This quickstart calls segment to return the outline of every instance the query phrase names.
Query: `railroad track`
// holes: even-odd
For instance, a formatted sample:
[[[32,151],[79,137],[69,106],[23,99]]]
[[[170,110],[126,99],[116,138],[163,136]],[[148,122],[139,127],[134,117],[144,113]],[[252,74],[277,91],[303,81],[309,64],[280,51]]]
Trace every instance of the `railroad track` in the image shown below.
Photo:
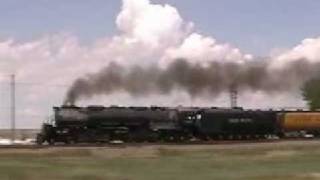
[[[158,145],[170,146],[171,145],[179,146],[194,145],[226,145],[247,144],[272,143],[278,142],[291,141],[319,141],[319,139],[315,139],[295,138],[289,138],[285,139],[280,139],[272,140],[268,139],[252,140],[228,140],[206,141],[197,141],[193,142],[175,143],[174,142],[170,143],[166,142],[167,143],[149,143],[145,142],[141,143],[104,143],[100,144],[90,143],[68,144],[43,145],[31,144],[16,144],[4,145],[0,145],[0,149],[35,149],[56,148],[62,147],[66,148],[71,147],[69,148],[74,148],[97,147],[116,148],[137,147],[151,146]]]

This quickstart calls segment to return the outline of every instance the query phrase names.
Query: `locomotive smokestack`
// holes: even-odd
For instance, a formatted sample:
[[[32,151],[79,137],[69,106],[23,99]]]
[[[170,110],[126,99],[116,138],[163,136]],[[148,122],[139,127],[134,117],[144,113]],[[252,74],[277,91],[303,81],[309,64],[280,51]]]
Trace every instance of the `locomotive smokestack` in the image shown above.
[[[230,86],[230,106],[231,108],[235,108],[238,107],[237,102],[237,97],[238,95],[237,86],[234,84]]]

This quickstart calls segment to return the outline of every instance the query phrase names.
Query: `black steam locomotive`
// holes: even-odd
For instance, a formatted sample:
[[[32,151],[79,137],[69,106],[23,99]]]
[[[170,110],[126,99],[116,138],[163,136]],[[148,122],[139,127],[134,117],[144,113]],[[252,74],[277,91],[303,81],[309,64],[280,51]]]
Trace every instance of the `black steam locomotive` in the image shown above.
[[[270,135],[276,135],[281,134],[280,122],[278,117],[278,113],[274,111],[246,110],[239,108],[228,109],[216,108],[176,107],[177,108],[163,107],[121,107],[113,106],[109,107],[97,106],[80,107],[72,106],[64,106],[60,107],[54,107],[54,117],[52,123],[44,123],[41,131],[37,136],[37,144],[47,143],[51,144],[58,143],[104,143],[119,140],[125,142],[178,142],[189,141],[195,139],[199,140],[220,139],[240,139],[263,138]]]

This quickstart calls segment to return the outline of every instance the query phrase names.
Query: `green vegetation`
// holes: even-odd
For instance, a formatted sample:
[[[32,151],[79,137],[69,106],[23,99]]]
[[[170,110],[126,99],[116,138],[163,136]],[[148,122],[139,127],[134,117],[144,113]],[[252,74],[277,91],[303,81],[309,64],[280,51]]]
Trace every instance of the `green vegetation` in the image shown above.
[[[247,180],[250,179],[262,180],[271,179],[288,179],[292,180],[299,179],[320,179],[320,144],[315,146],[307,146],[303,145],[297,146],[271,147],[255,147],[211,148],[214,146],[205,146],[202,148],[185,148],[159,147],[153,148],[149,147],[137,148],[111,148],[67,149],[12,150],[0,149],[0,180],[58,180],[123,180],[191,180],[222,179],[220,180],[233,179]]]
[[[306,100],[308,104],[310,109],[320,109],[320,79],[313,79],[305,83],[305,84],[302,89],[302,94],[304,98],[304,100]]]

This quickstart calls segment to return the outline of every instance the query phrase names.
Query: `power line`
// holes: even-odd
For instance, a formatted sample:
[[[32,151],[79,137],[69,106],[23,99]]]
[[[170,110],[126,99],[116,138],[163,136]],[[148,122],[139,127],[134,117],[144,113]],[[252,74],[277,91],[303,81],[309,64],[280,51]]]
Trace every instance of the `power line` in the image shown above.
[[[42,86],[57,87],[62,87],[66,88],[72,86],[68,84],[50,84],[46,83],[30,82],[17,82],[14,84],[18,85],[22,85],[33,86]],[[10,85],[10,83],[8,82],[0,82],[0,84]]]

